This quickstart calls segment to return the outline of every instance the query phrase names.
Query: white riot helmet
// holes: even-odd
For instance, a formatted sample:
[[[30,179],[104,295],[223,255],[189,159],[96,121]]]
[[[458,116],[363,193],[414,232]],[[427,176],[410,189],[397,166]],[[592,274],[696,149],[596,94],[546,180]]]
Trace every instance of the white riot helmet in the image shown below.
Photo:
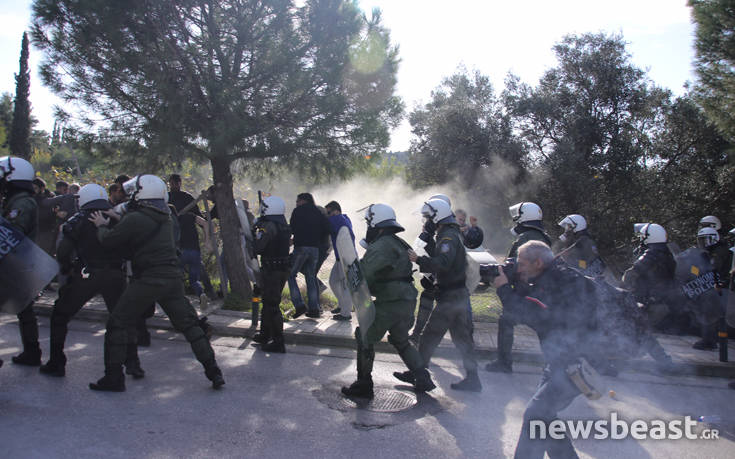
[[[721,220],[715,216],[706,216],[699,220],[699,228],[711,227],[718,231],[722,228]]]
[[[659,243],[663,243],[667,242],[667,234],[664,228],[660,225],[653,223],[636,223],[634,226],[634,231],[644,244]]]
[[[566,231],[568,230],[576,233],[587,229],[587,223],[584,217],[580,215],[576,214],[571,214],[564,217],[558,224],[561,227]]]
[[[422,216],[429,219],[436,224],[456,223],[455,219],[450,206],[445,200],[438,198],[433,198],[424,203],[421,210]]]
[[[35,172],[33,167],[27,160],[17,157],[6,156],[4,157],[0,157],[0,180],[5,180],[9,182],[18,181],[25,181],[30,182],[34,180],[35,176]]]
[[[519,223],[531,221],[542,221],[542,210],[537,204],[530,202],[522,202],[509,207],[509,211],[510,215],[514,222]]]
[[[85,209],[85,206],[97,208],[110,208],[110,206],[107,193],[105,188],[95,183],[90,183],[81,187],[76,195],[78,198],[78,204],[80,209]],[[102,201],[100,202],[94,202],[96,201]]]
[[[444,201],[451,207],[451,201],[449,197],[447,195],[443,194],[435,194],[430,197],[429,200],[436,199],[440,199]]]
[[[275,215],[285,215],[285,203],[283,199],[279,197],[275,196],[269,196],[262,199],[260,206],[260,213],[262,216]]]
[[[715,245],[720,239],[719,234],[717,230],[713,227],[703,227],[698,231],[697,236],[697,241],[698,247],[703,249]]]
[[[166,184],[160,177],[153,175],[146,174],[136,176],[123,184],[123,189],[126,195],[130,196],[134,200],[161,199],[168,203],[168,192]]]
[[[385,204],[378,203],[376,204],[372,204],[365,209],[364,217],[369,228],[387,228],[391,227],[400,229],[398,231],[404,231],[404,229],[396,220],[396,216],[393,208]]]

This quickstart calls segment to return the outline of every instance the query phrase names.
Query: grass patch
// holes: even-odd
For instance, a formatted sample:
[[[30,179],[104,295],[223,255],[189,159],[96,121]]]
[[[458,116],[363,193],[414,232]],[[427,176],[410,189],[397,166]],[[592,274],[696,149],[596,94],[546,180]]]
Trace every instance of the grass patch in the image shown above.
[[[242,297],[238,294],[230,291],[224,300],[223,304],[222,309],[236,311],[251,311],[251,301]]]

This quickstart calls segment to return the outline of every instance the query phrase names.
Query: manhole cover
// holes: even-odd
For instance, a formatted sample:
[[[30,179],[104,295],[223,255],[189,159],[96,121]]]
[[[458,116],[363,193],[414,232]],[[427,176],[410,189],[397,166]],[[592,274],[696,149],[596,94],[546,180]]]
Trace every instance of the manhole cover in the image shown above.
[[[389,389],[374,389],[374,399],[370,400],[357,398],[351,399],[341,395],[340,404],[348,408],[357,408],[375,412],[388,413],[400,412],[411,408],[417,404],[417,398],[413,393]]]

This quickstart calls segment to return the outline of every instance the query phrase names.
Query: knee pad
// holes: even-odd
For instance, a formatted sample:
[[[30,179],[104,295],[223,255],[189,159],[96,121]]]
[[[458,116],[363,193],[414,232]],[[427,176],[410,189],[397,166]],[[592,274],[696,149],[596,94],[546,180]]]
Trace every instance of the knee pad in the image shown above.
[[[202,339],[206,340],[206,336],[204,332],[200,326],[196,323],[182,332],[189,343],[193,343]]]
[[[396,348],[396,349],[401,350],[406,347],[407,347],[408,343],[408,338],[406,337],[403,339],[399,339],[395,337],[391,334],[389,334],[388,337],[388,342]]]

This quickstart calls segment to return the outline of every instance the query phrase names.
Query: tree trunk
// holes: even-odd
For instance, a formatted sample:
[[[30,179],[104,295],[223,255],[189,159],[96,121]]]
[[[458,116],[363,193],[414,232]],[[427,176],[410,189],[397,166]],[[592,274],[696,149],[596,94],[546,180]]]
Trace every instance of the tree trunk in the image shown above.
[[[215,196],[220,224],[223,246],[224,263],[232,292],[238,294],[249,304],[251,300],[252,292],[241,247],[239,228],[240,224],[235,205],[233,193],[233,181],[230,166],[230,161],[222,157],[211,159],[215,189]]]

